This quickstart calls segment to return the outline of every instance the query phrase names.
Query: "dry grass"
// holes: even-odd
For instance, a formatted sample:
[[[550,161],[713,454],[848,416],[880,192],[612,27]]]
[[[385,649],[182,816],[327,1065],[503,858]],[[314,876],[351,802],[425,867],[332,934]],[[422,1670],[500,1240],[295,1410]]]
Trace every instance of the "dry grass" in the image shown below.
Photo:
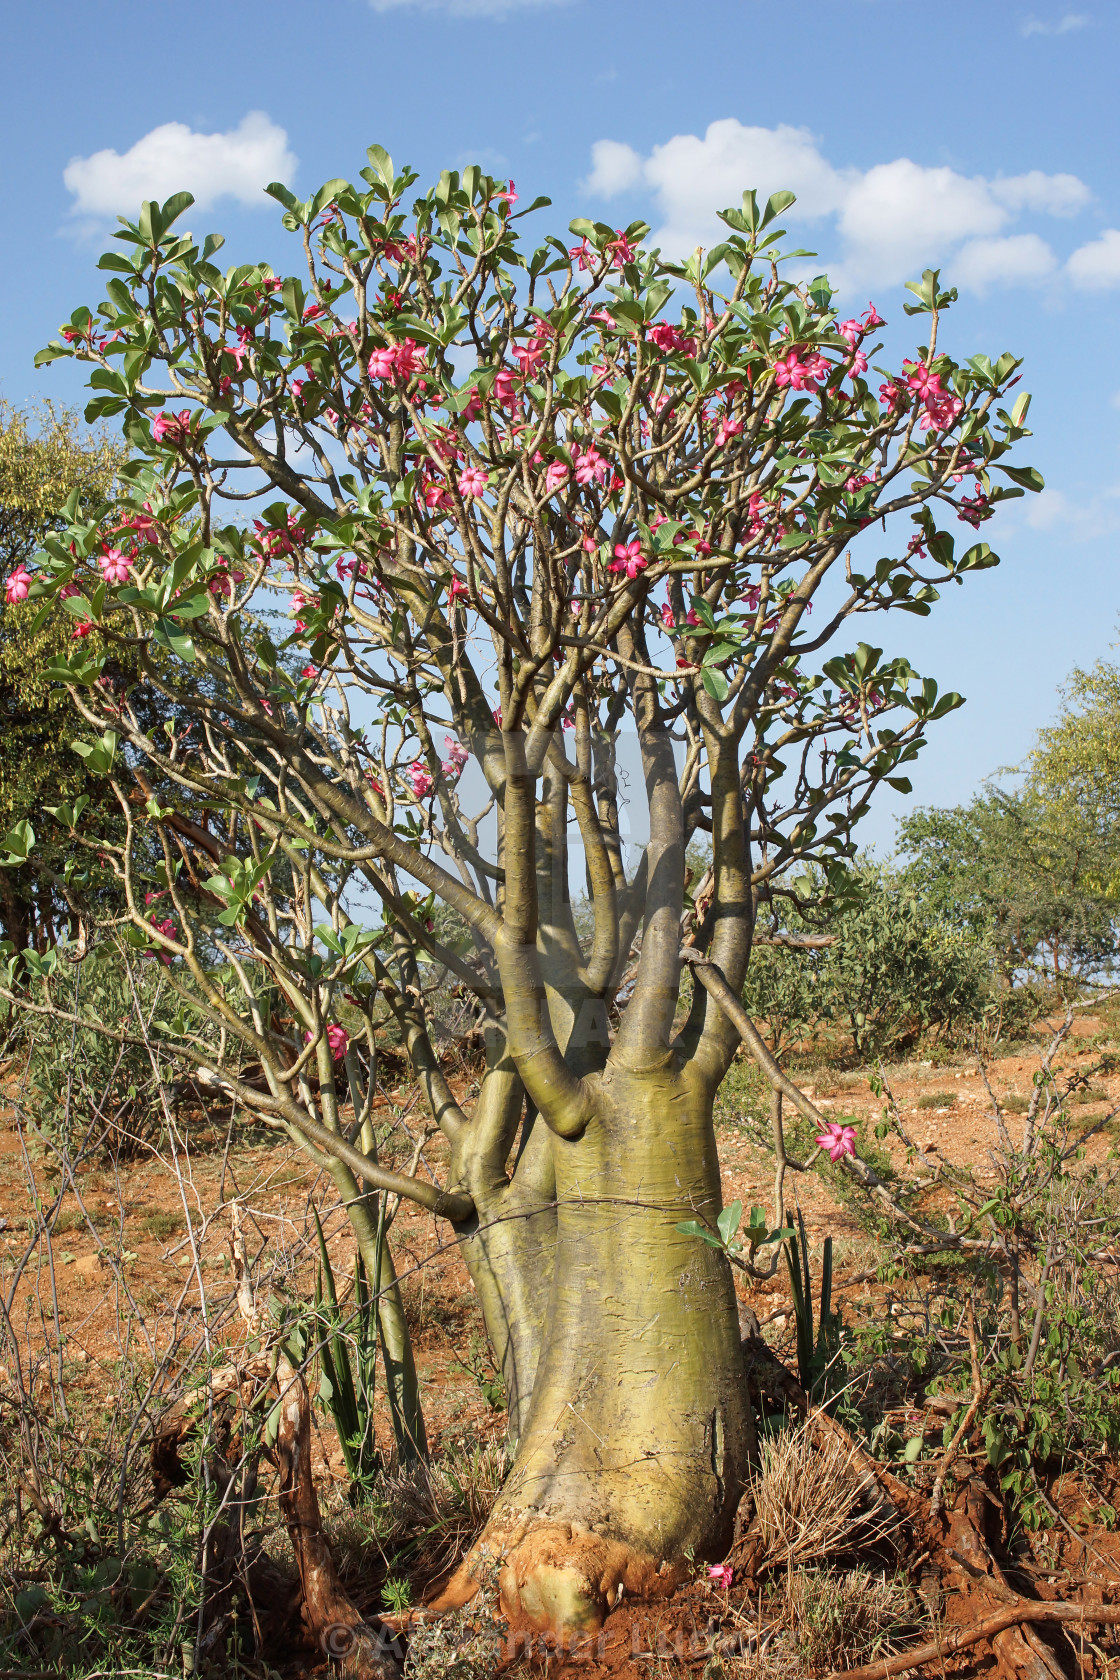
[[[836,1574],[825,1570],[791,1571],[777,1579],[762,1610],[762,1625],[745,1650],[723,1656],[721,1666],[730,1680],[799,1680],[856,1666],[891,1652],[901,1640],[919,1630],[922,1620],[919,1606],[906,1581],[862,1566]]]
[[[391,1558],[394,1575],[405,1574],[416,1584],[426,1585],[456,1564],[483,1528],[509,1467],[503,1446],[490,1443],[475,1448],[455,1450],[425,1467],[391,1469],[379,1482],[372,1495],[353,1508],[347,1505],[331,1515],[331,1532],[344,1574],[362,1574],[378,1563],[387,1568]]]
[[[854,1449],[840,1439],[826,1438],[819,1446],[815,1444],[805,1425],[783,1431],[762,1444],[760,1472],[754,1488],[755,1520],[767,1567],[790,1567],[833,1555],[851,1545],[858,1534],[864,1544],[875,1536],[868,1533],[868,1517],[864,1508],[864,1476],[855,1460]]]

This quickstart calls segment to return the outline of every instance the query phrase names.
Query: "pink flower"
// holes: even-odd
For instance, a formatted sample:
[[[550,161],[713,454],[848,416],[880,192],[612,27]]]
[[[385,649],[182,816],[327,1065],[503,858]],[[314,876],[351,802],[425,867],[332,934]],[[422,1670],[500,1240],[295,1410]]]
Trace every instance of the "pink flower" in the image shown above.
[[[742,431],[742,422],[728,418],[722,419],[714,440],[716,448],[722,448],[733,437],[739,435]]]
[[[454,506],[453,500],[443,481],[433,479],[426,482],[424,487],[423,498],[426,506],[432,510],[449,509]]]
[[[449,605],[453,604],[458,598],[469,598],[469,589],[465,582],[457,577],[453,577],[448,593],[448,599]]]
[[[852,349],[865,330],[860,321],[856,319],[849,319],[839,324],[836,330],[848,343]]]
[[[326,1037],[332,1057],[336,1060],[340,1059],[345,1055],[349,1042],[349,1035],[346,1029],[340,1025],[332,1024],[326,1028]],[[310,1044],[313,1036],[309,1031],[304,1033],[304,1041]]]
[[[549,466],[546,473],[546,489],[549,495],[567,481],[570,469],[564,461],[552,461]]]
[[[842,1125],[838,1122],[828,1122],[823,1133],[817,1136],[815,1141],[822,1150],[827,1153],[833,1162],[840,1160],[843,1156],[855,1154],[856,1131],[854,1127]]]
[[[416,761],[407,768],[405,774],[411,785],[413,792],[418,799],[426,797],[431,791],[434,785],[433,777],[423,765]]]
[[[128,580],[131,562],[119,549],[111,548],[98,557],[98,563],[102,571],[106,583],[114,585],[124,584]]]
[[[633,580],[641,570],[646,568],[648,561],[641,553],[640,539],[636,538],[625,544],[620,543],[614,544],[614,558],[608,569],[613,573],[624,572],[629,580]]]
[[[616,238],[605,246],[607,252],[611,253],[613,267],[620,267],[626,263],[633,262],[637,254],[636,248],[622,230],[616,230]]]
[[[301,676],[308,679],[316,679],[319,674],[318,668],[313,664],[309,664],[301,670]]]
[[[662,624],[666,631],[672,632],[676,629],[674,612],[670,603],[666,602],[662,607],[660,613]]]
[[[475,467],[467,467],[458,477],[458,487],[461,494],[467,500],[481,498],[488,483],[488,475],[479,468]]]
[[[517,195],[514,189],[515,183],[511,178],[506,189],[499,191],[494,194],[494,198],[498,201],[502,201],[511,206],[518,201],[519,195]]]
[[[81,620],[77,624],[72,632],[71,639],[79,639],[83,638],[89,634],[92,628],[92,624],[90,620]]]
[[[482,408],[482,400],[477,386],[472,386],[469,401],[462,411],[462,417],[465,423],[471,423],[478,417]]]
[[[163,412],[152,422],[153,439],[158,443],[166,436],[172,444],[180,441],[189,427],[191,416],[190,411],[185,409],[177,415],[169,415]]]
[[[609,470],[608,464],[592,445],[585,452],[575,454],[575,477],[578,484],[585,485],[595,482],[602,484],[606,480]]]
[[[863,317],[863,331],[866,333],[886,324],[885,320],[878,314],[873,303],[869,302],[868,308]]]
[[[509,406],[514,400],[516,396],[516,375],[508,369],[501,369],[495,376],[492,389],[495,400],[502,406]]]
[[[455,737],[445,736],[444,744],[448,754],[448,758],[442,762],[442,769],[445,775],[454,778],[459,776],[469,759],[469,752]]]
[[[727,1564],[709,1566],[708,1573],[709,1578],[718,1586],[726,1590],[731,1586],[733,1579],[733,1568]]]
[[[26,600],[33,580],[32,575],[22,563],[6,580],[5,589],[5,597],[7,604],[11,605]]]
[[[849,374],[853,379],[860,377],[866,372],[868,365],[868,357],[861,351],[857,351],[852,355]]]
[[[962,521],[971,524],[974,529],[978,529],[981,523],[990,517],[992,512],[987,497],[981,492],[974,498],[962,498],[959,507],[958,518]]]
[[[531,372],[543,358],[545,346],[547,341],[538,336],[533,336],[525,346],[516,346],[513,352],[515,359],[519,362],[522,374],[526,376]]]
[[[394,346],[373,351],[370,355],[368,363],[368,374],[371,379],[385,380],[392,377],[395,371],[396,361],[396,352]]]

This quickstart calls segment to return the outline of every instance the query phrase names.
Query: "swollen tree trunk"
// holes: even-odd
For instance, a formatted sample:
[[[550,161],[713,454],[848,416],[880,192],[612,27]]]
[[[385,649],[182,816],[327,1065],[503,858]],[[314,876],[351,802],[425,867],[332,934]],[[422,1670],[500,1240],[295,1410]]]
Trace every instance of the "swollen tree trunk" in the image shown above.
[[[607,1068],[598,1082],[597,1114],[577,1140],[552,1138],[557,1191],[550,1291],[532,1394],[512,1471],[483,1535],[442,1601],[462,1601],[496,1567],[506,1612],[535,1624],[575,1631],[594,1629],[624,1593],[648,1596],[673,1589],[689,1558],[723,1555],[741,1495],[752,1423],[742,1368],[737,1311],[729,1266],[720,1252],[675,1228],[687,1218],[713,1222],[722,1205],[709,1095],[699,1080],[665,1054],[657,1065],[640,1069]]]

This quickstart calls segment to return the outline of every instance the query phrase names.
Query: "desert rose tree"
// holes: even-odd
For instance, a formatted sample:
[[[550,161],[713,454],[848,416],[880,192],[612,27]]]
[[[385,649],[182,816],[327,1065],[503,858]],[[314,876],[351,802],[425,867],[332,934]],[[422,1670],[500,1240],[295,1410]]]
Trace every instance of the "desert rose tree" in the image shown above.
[[[841,885],[856,822],[881,782],[900,788],[926,729],[959,701],[852,633],[862,614],[929,611],[940,586],[997,561],[983,542],[958,553],[952,532],[1041,481],[1006,461],[1030,399],[998,407],[1019,375],[1011,356],[954,364],[937,342],[948,294],[930,272],[910,289],[928,341],[892,371],[871,372],[879,314],[842,319],[827,280],[786,278],[775,223],[791,194],[725,211],[726,242],[679,265],[643,244],[649,229],[573,222],[570,238],[523,247],[514,190],[471,168],[403,207],[415,179],[374,146],[358,186],[333,179],[306,204],[272,186],[302,252],[292,276],[213,262],[221,241],[176,230],[190,195],[146,207],[100,264],[111,275],[98,310],[80,309],[39,360],[71,355],[91,365],[89,417],[119,414],[132,452],[123,499],[63,531],[7,588],[73,617],[73,655],[56,670],[89,728],[78,749],[114,786],[129,832],[111,847],[69,808],[57,817],[118,881],[117,932],[160,958],[179,1009],[150,1027],[158,1058],[200,1070],[328,1163],[372,1265],[377,1193],[411,1196],[458,1234],[508,1387],[514,1468],[452,1596],[497,1561],[505,1603],[538,1623],[593,1628],[621,1593],[668,1589],[690,1557],[722,1554],[744,1481],[751,1427],[729,1255],[681,1226],[715,1227],[722,1205],[712,1106],[740,1037],[706,988],[683,985],[682,937],[740,991],[759,914],[801,879]],[[372,1022],[394,1014],[449,1157],[442,1185],[377,1165],[368,1120]],[[441,1072],[424,990],[435,963],[476,1003],[487,1059],[476,1098],[463,1107]],[[82,636],[89,625],[142,651],[146,681],[181,723],[145,732],[134,695],[106,683]],[[617,747],[628,733],[640,749],[650,840],[634,857],[622,842]],[[577,833],[594,930],[581,941],[572,912],[570,854]],[[694,835],[711,837],[709,875],[688,886],[684,851]],[[54,1008],[50,960],[38,958],[34,1007]]]

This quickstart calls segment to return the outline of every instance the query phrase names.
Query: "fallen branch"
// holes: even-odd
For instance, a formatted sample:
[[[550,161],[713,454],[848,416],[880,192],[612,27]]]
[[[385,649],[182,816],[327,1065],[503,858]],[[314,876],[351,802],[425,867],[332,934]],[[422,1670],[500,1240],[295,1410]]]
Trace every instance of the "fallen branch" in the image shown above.
[[[961,1650],[1021,1624],[1052,1622],[1067,1624],[1114,1625],[1120,1622],[1120,1606],[1064,1604],[1022,1600],[1018,1604],[1005,1607],[980,1621],[960,1628],[926,1644],[875,1663],[850,1670],[833,1672],[825,1680],[884,1680],[949,1656]]]

